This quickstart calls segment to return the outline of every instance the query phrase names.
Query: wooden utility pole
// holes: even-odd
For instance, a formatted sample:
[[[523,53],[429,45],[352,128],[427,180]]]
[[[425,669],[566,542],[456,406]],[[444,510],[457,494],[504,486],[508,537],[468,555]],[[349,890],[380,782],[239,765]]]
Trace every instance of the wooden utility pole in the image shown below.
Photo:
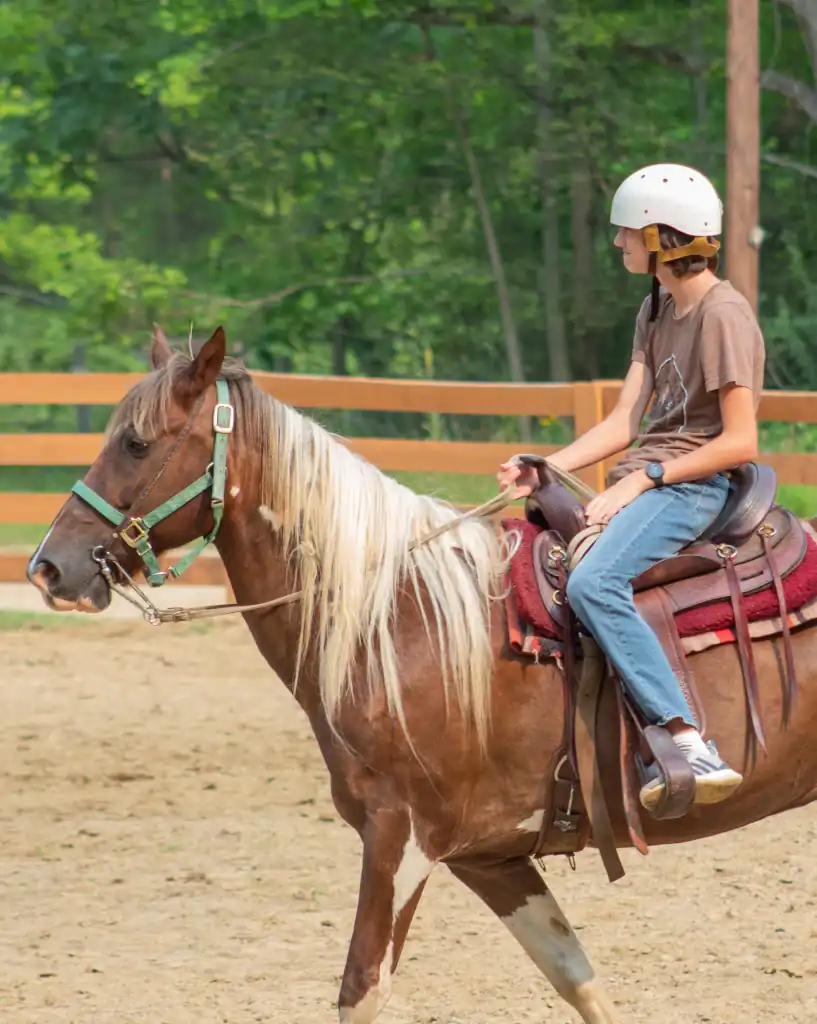
[[[759,227],[759,0],[728,0],[727,35],[727,142],[726,241],[725,252],[726,272],[733,285],[744,294],[756,312],[758,300],[758,250],[761,238]]]

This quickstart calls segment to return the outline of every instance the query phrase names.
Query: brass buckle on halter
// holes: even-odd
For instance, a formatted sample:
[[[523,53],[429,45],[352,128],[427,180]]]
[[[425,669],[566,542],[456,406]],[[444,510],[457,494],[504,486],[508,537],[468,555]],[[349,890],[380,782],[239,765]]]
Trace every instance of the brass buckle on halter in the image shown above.
[[[130,547],[135,548],[144,540],[148,538],[149,532],[141,519],[135,518],[131,518],[128,523],[123,529],[119,531],[119,535],[124,542]]]
[[[213,417],[213,428],[216,433],[228,434],[233,431],[235,419],[235,409],[231,404],[223,403],[217,403],[214,408]],[[223,423],[221,415],[223,411],[226,412],[226,423]]]

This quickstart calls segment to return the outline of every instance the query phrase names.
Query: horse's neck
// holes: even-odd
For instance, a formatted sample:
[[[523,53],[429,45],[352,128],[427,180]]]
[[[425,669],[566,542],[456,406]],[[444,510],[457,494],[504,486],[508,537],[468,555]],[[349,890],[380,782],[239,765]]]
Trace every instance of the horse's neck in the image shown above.
[[[225,516],[216,544],[238,604],[255,604],[285,596],[297,589],[292,573],[288,573],[279,537],[270,521],[271,513],[242,502],[242,507],[231,509]],[[300,606],[297,601],[265,612],[249,613],[246,620],[261,653],[288,688],[293,688],[300,619]],[[298,701],[308,710],[310,705],[311,675],[306,665],[300,673],[297,690]]]

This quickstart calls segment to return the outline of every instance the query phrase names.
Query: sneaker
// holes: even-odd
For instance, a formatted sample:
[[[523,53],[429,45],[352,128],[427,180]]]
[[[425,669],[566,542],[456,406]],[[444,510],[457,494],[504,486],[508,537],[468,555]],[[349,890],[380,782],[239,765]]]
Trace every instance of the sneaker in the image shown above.
[[[714,742],[710,740],[706,745],[709,751],[709,756],[696,755],[689,761],[696,781],[696,788],[693,804],[698,805],[708,805],[718,803],[728,798],[742,783],[743,777],[721,760]],[[664,790],[664,781],[656,766],[652,765],[648,771],[655,776],[643,786],[640,792],[640,802],[648,811],[652,811],[658,806]]]

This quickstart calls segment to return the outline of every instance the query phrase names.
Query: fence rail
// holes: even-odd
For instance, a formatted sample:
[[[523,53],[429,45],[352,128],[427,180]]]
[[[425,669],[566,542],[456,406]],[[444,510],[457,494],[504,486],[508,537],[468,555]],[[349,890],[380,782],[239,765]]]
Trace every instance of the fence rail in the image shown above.
[[[572,417],[576,434],[582,434],[612,411],[622,382],[610,380],[564,384],[500,384],[355,378],[255,372],[252,376],[257,386],[282,401],[303,409],[331,409],[472,415]],[[350,448],[386,471],[412,471],[452,474],[493,474],[498,463],[520,449],[520,443],[442,441],[368,437],[347,439]],[[141,374],[84,373],[0,374],[0,405],[116,405]],[[24,434],[0,433],[0,466],[88,466],[103,445],[101,434]],[[65,494],[0,492],[0,524],[48,524],[66,499]],[[817,424],[817,392],[763,392],[759,413],[761,420]],[[817,484],[817,453],[765,453],[762,458],[774,468],[781,484]],[[223,568],[217,556],[198,562],[185,579],[193,583],[224,582]],[[24,579],[25,554],[11,553],[0,556],[0,583]],[[581,477],[599,490],[610,463],[583,471]],[[550,445],[524,445],[525,449],[546,455],[555,450]]]

